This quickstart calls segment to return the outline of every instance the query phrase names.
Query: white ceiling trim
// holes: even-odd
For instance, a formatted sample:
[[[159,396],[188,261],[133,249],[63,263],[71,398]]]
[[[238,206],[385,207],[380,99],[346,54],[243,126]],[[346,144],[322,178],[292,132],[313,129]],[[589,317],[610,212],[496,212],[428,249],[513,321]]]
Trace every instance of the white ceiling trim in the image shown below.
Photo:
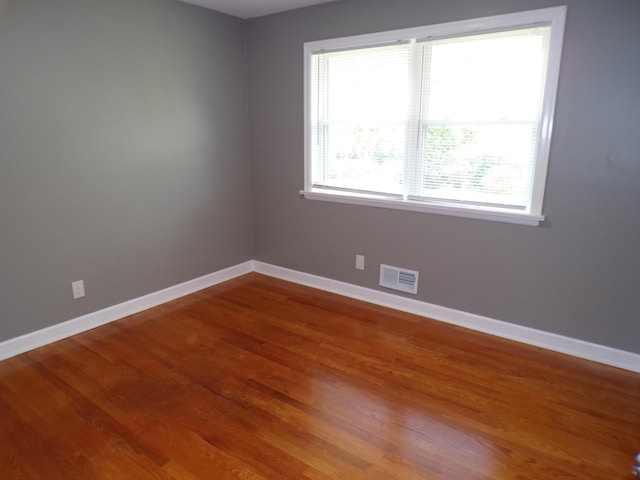
[[[179,0],[184,2],[193,4],[245,19],[301,8],[313,5],[332,2],[337,0]]]

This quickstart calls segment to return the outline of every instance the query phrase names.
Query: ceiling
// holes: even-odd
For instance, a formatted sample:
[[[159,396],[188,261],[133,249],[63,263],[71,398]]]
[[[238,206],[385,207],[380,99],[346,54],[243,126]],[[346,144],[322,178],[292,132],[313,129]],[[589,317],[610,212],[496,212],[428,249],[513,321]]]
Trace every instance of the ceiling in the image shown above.
[[[317,4],[332,2],[338,0],[181,0],[181,1],[197,5],[215,10],[244,19],[262,16],[274,13],[301,8]]]

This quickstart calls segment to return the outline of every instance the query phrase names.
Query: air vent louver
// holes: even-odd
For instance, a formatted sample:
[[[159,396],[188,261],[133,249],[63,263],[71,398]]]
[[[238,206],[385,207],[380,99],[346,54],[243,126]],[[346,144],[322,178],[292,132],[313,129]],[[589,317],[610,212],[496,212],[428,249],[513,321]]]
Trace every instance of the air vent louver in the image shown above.
[[[418,278],[418,272],[381,264],[380,267],[380,286],[413,294],[417,294]]]

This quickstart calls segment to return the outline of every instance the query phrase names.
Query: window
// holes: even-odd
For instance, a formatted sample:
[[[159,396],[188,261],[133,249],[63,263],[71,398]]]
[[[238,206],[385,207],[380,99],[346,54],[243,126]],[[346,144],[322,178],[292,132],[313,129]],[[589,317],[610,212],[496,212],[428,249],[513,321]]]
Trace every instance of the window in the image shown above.
[[[387,207],[535,225],[544,219],[542,209],[566,6],[391,32],[305,43],[305,185],[302,193],[306,198]]]

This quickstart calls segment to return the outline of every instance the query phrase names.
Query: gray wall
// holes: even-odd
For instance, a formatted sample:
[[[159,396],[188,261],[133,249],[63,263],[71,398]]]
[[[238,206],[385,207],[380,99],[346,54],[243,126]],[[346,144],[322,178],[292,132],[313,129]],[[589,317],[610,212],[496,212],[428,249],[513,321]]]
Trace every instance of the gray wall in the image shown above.
[[[302,42],[556,5],[554,1],[516,0],[350,0],[244,21],[172,0],[0,0],[0,341],[55,324],[252,258],[376,289],[379,262],[420,270],[420,300],[640,353],[640,212],[640,61],[640,3],[635,0],[569,0],[567,30],[545,207],[548,220],[540,228],[310,201],[298,197],[303,179]],[[87,297],[71,300],[70,281],[85,279]],[[354,254],[366,254],[367,268],[363,273],[354,269]]]
[[[3,0],[0,7],[0,341],[122,302],[251,259],[252,239],[246,73],[246,22],[172,0]],[[84,279],[88,296],[72,301],[70,282]]]
[[[377,288],[378,264],[386,263],[420,271],[420,300],[621,349],[640,353],[640,52],[640,2],[633,0],[567,0],[563,2],[527,0],[347,0],[249,21],[249,87],[254,206],[254,259],[359,285]],[[303,117],[302,50],[305,41],[380,31],[551,6],[568,3],[567,27],[544,212],[549,220],[537,228],[474,220],[303,200],[298,193],[303,184]],[[367,268],[363,273],[354,269],[354,254],[366,255]]]

